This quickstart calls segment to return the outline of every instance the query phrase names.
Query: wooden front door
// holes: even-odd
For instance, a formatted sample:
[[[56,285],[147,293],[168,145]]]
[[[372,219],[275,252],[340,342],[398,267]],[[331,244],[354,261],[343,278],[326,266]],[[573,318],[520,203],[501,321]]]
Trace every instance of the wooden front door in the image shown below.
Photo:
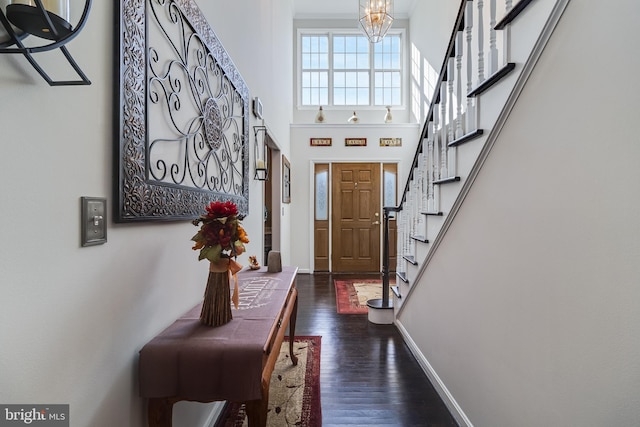
[[[332,255],[332,272],[380,272],[380,226],[381,214],[380,191],[380,163],[337,163],[332,165]]]

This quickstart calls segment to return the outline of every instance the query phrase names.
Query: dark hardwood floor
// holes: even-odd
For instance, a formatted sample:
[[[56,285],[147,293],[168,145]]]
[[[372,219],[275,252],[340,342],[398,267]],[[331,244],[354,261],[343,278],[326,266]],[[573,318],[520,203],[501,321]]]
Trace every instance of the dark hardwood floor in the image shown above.
[[[332,275],[328,274],[299,274],[297,278],[299,300],[296,335],[321,335],[321,397],[323,426],[458,426],[404,342],[395,325],[377,325],[369,322],[366,315],[354,315],[336,314],[334,278],[375,278],[380,276]]]

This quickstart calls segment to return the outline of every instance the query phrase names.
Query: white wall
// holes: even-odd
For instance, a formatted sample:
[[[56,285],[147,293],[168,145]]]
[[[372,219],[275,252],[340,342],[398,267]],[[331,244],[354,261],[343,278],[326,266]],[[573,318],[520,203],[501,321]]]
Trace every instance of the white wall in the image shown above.
[[[640,420],[640,311],[637,304],[640,299],[640,201],[640,170],[636,162],[640,155],[634,123],[640,86],[637,76],[640,60],[634,53],[636,40],[635,19],[640,13],[640,5],[632,0],[622,0],[614,5],[572,1],[566,11],[460,211],[403,310],[399,319],[469,420],[474,426],[633,426]]]
[[[114,2],[96,1],[84,31],[67,46],[94,84],[83,87],[49,87],[19,55],[0,56],[0,124],[1,132],[0,179],[2,183],[0,234],[0,326],[0,403],[70,403],[72,426],[145,426],[145,402],[137,396],[137,352],[150,339],[202,298],[208,266],[198,262],[190,241],[196,227],[187,222],[108,225],[108,242],[100,246],[80,248],[80,196],[107,196],[110,210],[112,205],[112,172],[113,36]],[[201,1],[197,1],[247,83],[252,96],[260,96],[264,102],[266,118],[284,152],[288,154],[291,105],[283,99],[291,99],[291,1]],[[251,180],[250,193],[250,213],[244,222],[250,237],[249,252],[262,253],[261,185]],[[174,425],[203,425],[213,405],[177,404]]]
[[[416,1],[410,24],[410,44],[409,48],[410,76],[410,99],[409,112],[411,120],[423,123],[431,100],[433,96],[433,89],[442,66],[451,33],[455,23],[460,1]]]

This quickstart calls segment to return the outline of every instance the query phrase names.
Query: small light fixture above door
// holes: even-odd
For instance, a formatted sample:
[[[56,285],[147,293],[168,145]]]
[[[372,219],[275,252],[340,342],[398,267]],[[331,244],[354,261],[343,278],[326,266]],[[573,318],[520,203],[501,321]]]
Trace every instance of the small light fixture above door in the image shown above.
[[[322,106],[319,106],[319,108],[315,118],[315,123],[324,123],[325,121],[325,117],[324,113],[323,108]]]

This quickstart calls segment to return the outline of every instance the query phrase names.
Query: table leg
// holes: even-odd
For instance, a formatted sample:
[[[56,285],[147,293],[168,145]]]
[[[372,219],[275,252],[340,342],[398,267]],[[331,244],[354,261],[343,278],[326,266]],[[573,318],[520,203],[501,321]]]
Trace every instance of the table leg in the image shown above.
[[[289,347],[290,357],[292,362],[295,367],[298,362],[298,358],[294,354],[294,349],[295,329],[297,316],[298,302],[298,297],[296,292],[293,309],[289,320]]]
[[[268,400],[269,386],[263,388],[263,398],[259,400],[256,400],[245,402],[245,406],[247,417],[248,427],[266,427],[267,420]]]
[[[150,398],[148,404],[148,423],[149,427],[172,427],[172,413],[173,405],[178,400],[171,398]]]

